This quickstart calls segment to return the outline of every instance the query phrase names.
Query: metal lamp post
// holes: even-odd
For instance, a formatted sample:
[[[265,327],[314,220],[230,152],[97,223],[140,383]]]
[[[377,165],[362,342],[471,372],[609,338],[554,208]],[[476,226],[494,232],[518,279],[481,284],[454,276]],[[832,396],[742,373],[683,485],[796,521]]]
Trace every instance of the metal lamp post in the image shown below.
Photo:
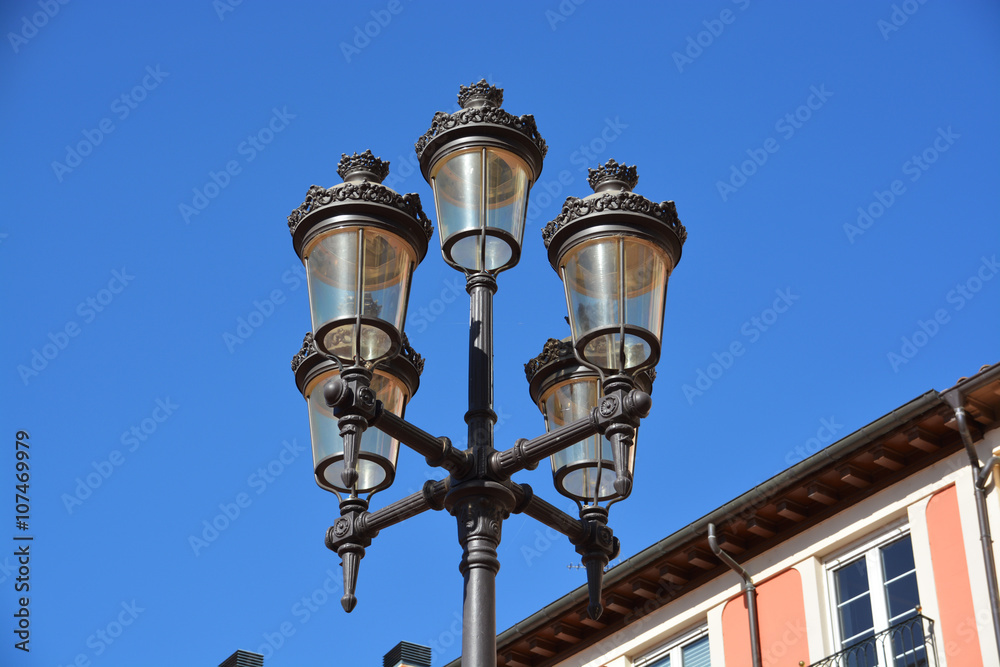
[[[653,368],[659,359],[667,278],[676,265],[686,233],[671,202],[656,204],[632,192],[636,170],[611,161],[590,173],[594,196],[569,200],[543,233],[551,263],[564,282],[573,336],[571,342],[550,341],[542,355],[527,364],[532,397],[545,416],[547,433],[500,451],[494,448],[492,299],[497,290],[497,274],[518,264],[529,191],[540,175],[546,147],[531,115],[513,116],[502,109],[502,91],[483,82],[460,88],[458,112],[435,114],[430,129],[415,143],[421,170],[433,190],[444,262],[465,274],[470,301],[468,445],[463,451],[407,422],[402,413],[424,363],[408,346],[402,331],[412,271],[425,255],[432,229],[416,194],[401,195],[381,184],[390,166],[368,152],[343,157],[338,171],[345,182],[330,188],[310,187],[305,202],[288,216],[294,247],[307,269],[313,332],[293,362],[298,386],[309,405],[317,484],[340,498],[340,516],[327,533],[326,544],[343,558],[345,611],[354,609],[359,560],[379,531],[430,509],[445,509],[457,519],[464,582],[463,663],[471,667],[496,666],[495,582],[502,523],[512,513],[524,513],[567,535],[587,566],[591,616],[599,617],[603,569],[619,550],[608,524],[608,506],[630,495],[634,465],[636,428],[649,411]],[[426,483],[421,491],[369,513],[370,495],[392,484],[398,442],[408,446],[448,473],[442,480]],[[510,476],[552,455],[556,489],[579,504],[577,519],[535,496],[530,486],[514,482]]]

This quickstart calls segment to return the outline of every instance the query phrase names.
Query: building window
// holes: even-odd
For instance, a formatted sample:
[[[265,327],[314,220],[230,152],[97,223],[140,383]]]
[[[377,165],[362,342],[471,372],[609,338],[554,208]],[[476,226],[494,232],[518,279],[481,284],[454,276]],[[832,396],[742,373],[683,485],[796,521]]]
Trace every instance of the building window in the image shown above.
[[[899,528],[851,551],[828,565],[829,583],[835,608],[833,613],[834,633],[842,651],[850,650],[850,665],[877,665],[876,655],[892,653],[897,665],[925,665],[927,660],[918,614],[919,598],[911,538],[905,528]]]
[[[707,626],[703,626],[676,639],[635,661],[633,667],[711,667]]]

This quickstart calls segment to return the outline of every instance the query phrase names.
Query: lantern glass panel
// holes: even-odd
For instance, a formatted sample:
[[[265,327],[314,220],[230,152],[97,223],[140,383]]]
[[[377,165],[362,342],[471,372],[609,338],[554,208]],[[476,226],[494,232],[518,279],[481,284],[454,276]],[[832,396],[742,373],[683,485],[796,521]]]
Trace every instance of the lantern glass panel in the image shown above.
[[[552,468],[557,490],[563,495],[585,503],[608,500],[616,495],[613,485],[616,477],[610,440],[598,434],[558,452],[551,457]],[[586,377],[567,380],[549,388],[539,400],[539,407],[544,417],[547,432],[555,431],[571,422],[588,416],[602,394],[598,377]],[[630,472],[634,469],[635,445],[629,449],[629,459],[627,467]]]
[[[522,239],[528,192],[530,187],[529,169],[525,161],[507,150],[475,147],[455,152],[438,162],[431,173],[431,184],[434,191],[442,249],[448,259],[445,244],[453,234],[474,230],[498,230],[509,234],[519,246]],[[514,255],[508,240],[488,232],[468,235],[456,240],[450,250],[451,260],[462,267],[471,270],[496,270],[507,264]]]
[[[341,475],[344,465],[343,440],[339,432],[338,421],[325,401],[322,388],[331,379],[340,374],[335,370],[321,376],[311,383],[307,390],[314,466],[317,481],[321,487],[334,489],[346,493],[352,491],[343,486]],[[369,428],[363,433],[357,468],[358,474],[356,489],[357,494],[370,493],[384,487],[390,482],[396,466],[399,445],[397,441],[376,428]],[[402,417],[408,397],[404,385],[392,376],[375,371],[370,387],[387,410]]]
[[[387,231],[368,227],[346,227],[324,234],[309,244],[305,252],[310,291],[313,328],[317,331],[330,320],[344,320],[327,333],[322,341],[328,351],[343,359],[353,360],[357,358],[370,361],[384,356],[390,351],[392,340],[384,331],[363,321],[358,342],[357,317],[378,319],[388,323],[397,330],[402,330],[410,280],[415,263],[415,251],[399,237]],[[362,258],[362,271],[357,265]]]
[[[658,342],[661,338],[667,279],[671,268],[668,254],[654,243],[641,239],[614,235],[587,241],[570,249],[563,261],[563,274],[574,342],[593,332],[602,332],[587,343],[583,351],[585,360],[602,368],[620,371],[634,369],[646,363],[652,353],[649,343],[633,333],[625,333],[623,350],[621,335],[623,325],[648,331]]]

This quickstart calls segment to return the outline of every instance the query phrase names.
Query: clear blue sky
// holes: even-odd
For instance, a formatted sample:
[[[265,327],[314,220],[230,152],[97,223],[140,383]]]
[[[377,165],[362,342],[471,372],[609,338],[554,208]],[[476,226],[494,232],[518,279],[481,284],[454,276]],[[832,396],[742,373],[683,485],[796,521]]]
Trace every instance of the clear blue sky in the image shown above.
[[[0,663],[7,665],[142,665],[216,665],[237,648],[267,651],[267,666],[373,665],[400,639],[433,645],[435,667],[459,655],[461,583],[454,519],[433,511],[381,533],[361,564],[357,609],[349,616],[321,588],[341,567],[322,539],[337,514],[336,499],[313,483],[306,410],[288,365],[309,325],[307,297],[285,222],[311,184],[333,185],[340,153],[369,149],[390,162],[396,190],[419,193],[433,219],[430,189],[414,169],[413,145],[438,110],[455,110],[458,86],[485,78],[505,89],[505,110],[533,114],[550,149],[532,200],[520,266],[502,275],[496,302],[498,446],[541,432],[541,417],[529,398],[522,368],[549,337],[567,336],[562,287],[546,260],[540,231],[568,195],[586,195],[586,168],[611,158],[639,166],[638,192],[657,201],[673,199],[690,235],[671,284],[653,414],[642,426],[634,493],[610,515],[628,557],[801,459],[822,436],[840,438],[921,394],[999,360],[1000,9],[988,1],[765,3],[755,0],[673,3],[429,3],[383,0],[336,4],[241,2],[4,2],[0,54],[2,152],[0,262],[4,298],[0,542]],[[433,433],[464,439],[467,304],[459,275],[442,263],[436,237],[413,282],[407,333],[428,364],[408,417]],[[523,516],[504,523],[497,623],[502,630],[585,582],[572,546]],[[11,619],[16,607],[13,536],[31,534],[31,653],[15,650]],[[16,431],[30,432],[30,529],[14,528]],[[376,507],[406,495],[435,473],[412,452],[402,452],[396,485],[374,498]],[[241,493],[252,501],[198,553],[190,543]],[[559,504],[545,466],[517,477]],[[101,470],[111,473],[93,490],[78,483]],[[237,330],[242,317],[260,326]]]

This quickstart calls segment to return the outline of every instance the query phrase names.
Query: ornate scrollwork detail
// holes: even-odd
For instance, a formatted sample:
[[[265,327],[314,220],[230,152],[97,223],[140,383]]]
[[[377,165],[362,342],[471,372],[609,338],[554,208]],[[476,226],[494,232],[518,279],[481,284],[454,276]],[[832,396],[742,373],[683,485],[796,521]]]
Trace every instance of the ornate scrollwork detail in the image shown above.
[[[341,178],[346,180],[350,174],[357,172],[371,173],[375,177],[380,184],[388,175],[390,162],[384,161],[373,155],[370,149],[359,155],[357,152],[350,156],[344,153],[339,161],[337,171]]]
[[[349,531],[351,527],[350,521],[347,518],[341,517],[335,521],[333,528],[333,534],[338,538],[344,537]]]
[[[503,89],[494,86],[488,83],[484,78],[478,82],[467,86],[461,85],[458,97],[459,105],[463,108],[467,108],[472,102],[479,101],[485,102],[488,106],[497,107],[502,106],[503,98]]]
[[[425,362],[423,357],[413,349],[405,333],[402,333],[402,344],[400,354],[413,365],[417,372],[418,376],[421,375],[424,368]]]
[[[497,504],[486,500],[470,500],[462,501],[456,509],[460,528],[459,535],[462,545],[470,538],[483,537],[499,542],[501,538],[501,529],[503,520],[509,516],[509,512]]]
[[[573,356],[573,350],[571,342],[549,338],[546,342],[541,353],[524,365],[524,370],[529,383],[539,370],[545,365],[560,359]]]
[[[294,373],[304,361],[308,355],[316,352],[316,349],[312,334],[311,332],[307,332],[304,337],[302,347],[292,358],[291,366]]]
[[[607,418],[614,414],[618,407],[618,400],[612,396],[608,396],[603,398],[599,406],[601,416]]]
[[[567,198],[560,214],[546,225],[542,232],[543,239],[546,247],[550,245],[551,240],[560,228],[579,218],[605,211],[622,210],[647,215],[665,223],[677,236],[682,246],[687,239],[686,229],[680,221],[673,201],[656,203],[640,195],[626,191],[608,192],[582,199],[571,197]]]
[[[618,163],[613,159],[609,159],[605,164],[588,170],[588,182],[592,189],[596,190],[600,184],[609,181],[620,181],[627,185],[629,190],[634,189],[638,181],[637,171],[635,166],[628,166]]]
[[[362,405],[369,408],[375,404],[376,398],[375,392],[369,387],[362,387],[358,393],[358,397]]]
[[[417,220],[422,226],[427,239],[431,237],[433,228],[429,219],[423,211],[419,195],[415,193],[401,195],[380,184],[367,181],[360,183],[345,183],[328,189],[315,185],[310,186],[303,203],[288,215],[288,223],[290,231],[293,235],[298,225],[307,214],[321,207],[348,201],[366,201],[391,206],[400,210]]]
[[[472,123],[487,123],[509,127],[526,135],[539,149],[543,158],[547,153],[547,144],[538,132],[534,116],[529,114],[519,116],[515,116],[499,108],[486,106],[461,109],[453,114],[442,112],[435,113],[429,130],[416,141],[415,150],[419,158],[431,140],[439,134],[460,125],[466,125]]]

